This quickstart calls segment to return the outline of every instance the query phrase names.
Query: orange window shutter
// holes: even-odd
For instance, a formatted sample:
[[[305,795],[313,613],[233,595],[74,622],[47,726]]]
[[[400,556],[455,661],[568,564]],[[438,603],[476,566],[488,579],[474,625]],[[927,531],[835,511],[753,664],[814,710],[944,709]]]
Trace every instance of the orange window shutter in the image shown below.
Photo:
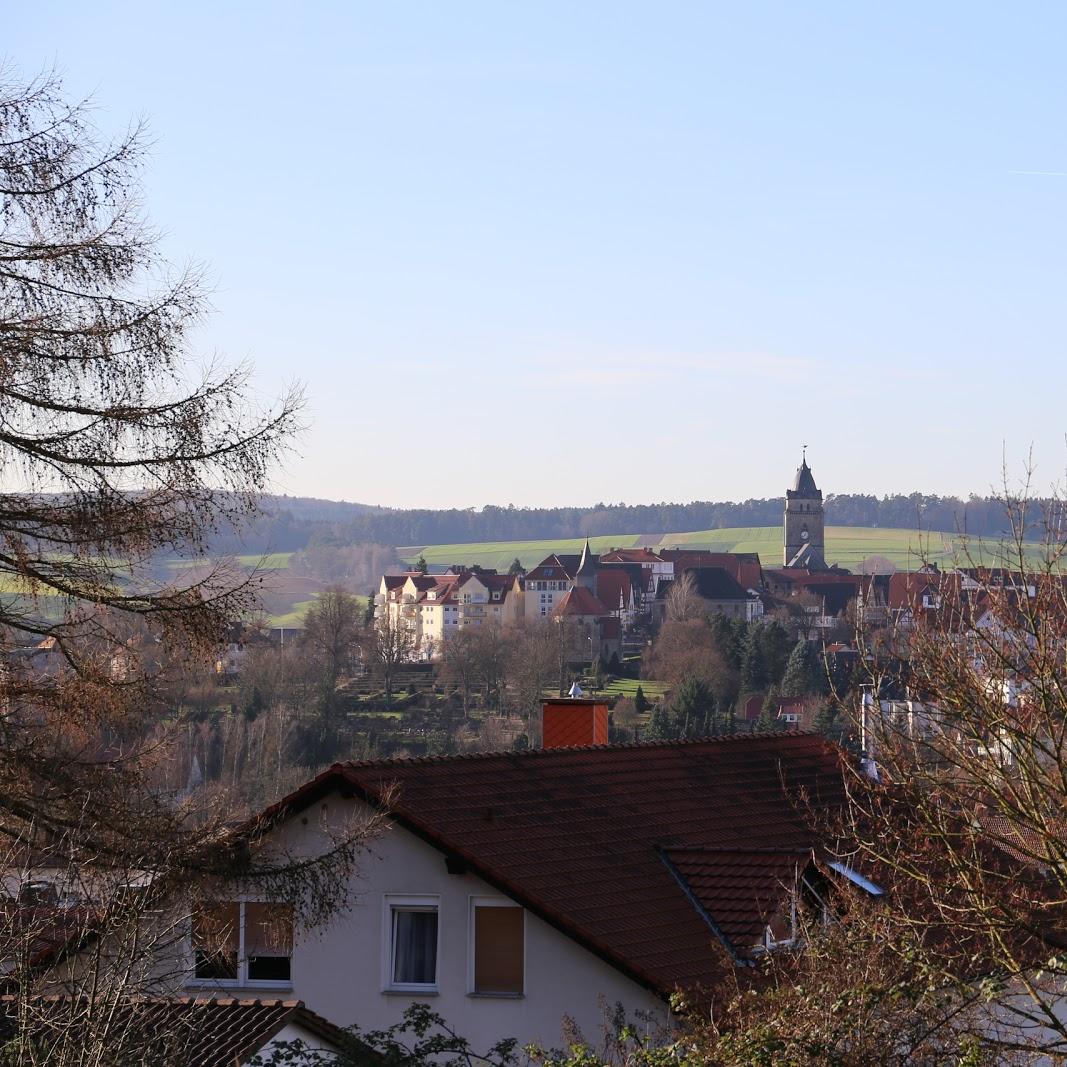
[[[474,981],[475,993],[522,993],[524,965],[524,912],[522,908],[509,906],[497,907],[475,906],[475,970]]]

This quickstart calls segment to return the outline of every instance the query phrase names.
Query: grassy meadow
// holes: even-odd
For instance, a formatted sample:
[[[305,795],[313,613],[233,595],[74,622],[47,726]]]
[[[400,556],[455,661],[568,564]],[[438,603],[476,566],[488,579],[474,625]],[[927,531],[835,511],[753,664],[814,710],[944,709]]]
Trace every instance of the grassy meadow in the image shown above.
[[[862,562],[872,556],[885,557],[899,569],[915,569],[924,558],[950,567],[958,558],[962,562],[963,541],[949,534],[916,532],[908,530],[829,526],[826,530],[826,554],[828,561],[858,571]],[[612,547],[625,548],[638,546],[689,548],[728,552],[756,552],[765,566],[781,566],[784,536],[780,526],[730,528],[675,534],[645,536],[630,534],[600,536],[590,539],[595,552],[602,552]],[[579,552],[585,541],[581,539],[416,546],[402,550],[404,560],[413,563],[422,555],[430,565],[474,564],[504,569],[517,557],[525,567],[531,567],[552,552]],[[978,544],[971,544],[971,550],[977,552]]]
[[[965,541],[951,534],[875,528],[831,526],[826,528],[826,554],[828,561],[859,573],[865,560],[882,556],[900,570],[916,569],[924,559],[948,568],[973,562],[999,563],[996,542]],[[594,552],[603,553],[614,547],[688,548],[727,552],[755,552],[765,566],[782,566],[782,527],[743,527],[661,535],[618,534],[590,538]],[[431,566],[478,565],[505,571],[517,557],[525,568],[531,568],[552,552],[579,553],[585,539],[575,538],[410,546],[399,550],[402,559],[412,565],[422,555]],[[263,556],[251,555],[236,557],[241,566],[263,578],[261,600],[271,626],[300,627],[305,615],[327,584],[313,576],[294,572],[290,566],[293,552],[278,552]],[[177,572],[206,567],[205,560],[172,560],[168,565]],[[1031,557],[1035,565],[1040,559],[1041,547],[1035,543]],[[0,582],[0,595],[16,592]]]

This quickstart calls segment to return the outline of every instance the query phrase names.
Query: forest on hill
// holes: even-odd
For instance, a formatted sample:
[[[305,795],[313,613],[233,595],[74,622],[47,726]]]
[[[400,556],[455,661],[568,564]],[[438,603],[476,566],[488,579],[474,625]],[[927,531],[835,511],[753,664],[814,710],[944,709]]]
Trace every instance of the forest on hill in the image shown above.
[[[588,507],[534,508],[488,505],[480,509],[387,509],[360,504],[275,495],[265,499],[262,513],[240,533],[219,532],[212,548],[221,553],[285,552],[320,546],[338,546],[369,543],[406,547],[432,544],[573,538],[631,532],[635,534],[666,534],[726,528],[772,526],[781,522],[783,498],[752,499],[741,502],[662,503],[637,505],[599,503]],[[993,497],[954,497],[912,493],[879,497],[865,494],[829,495],[826,499],[826,522],[837,526],[884,527],[999,537],[1006,533],[1004,503]],[[1035,518],[1039,513],[1042,501],[1033,501]]]

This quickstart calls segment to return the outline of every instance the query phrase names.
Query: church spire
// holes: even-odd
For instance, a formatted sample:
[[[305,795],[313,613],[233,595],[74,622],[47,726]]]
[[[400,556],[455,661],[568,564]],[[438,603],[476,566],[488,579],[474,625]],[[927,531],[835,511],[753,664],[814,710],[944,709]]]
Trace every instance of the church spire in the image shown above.
[[[587,536],[575,576],[576,584],[584,586],[592,591],[595,585],[596,577],[596,566],[599,558],[592,554],[591,546]]]
[[[792,490],[793,493],[812,497],[821,496],[814,480],[812,472],[806,461],[806,445],[803,445],[802,463],[797,469]]]

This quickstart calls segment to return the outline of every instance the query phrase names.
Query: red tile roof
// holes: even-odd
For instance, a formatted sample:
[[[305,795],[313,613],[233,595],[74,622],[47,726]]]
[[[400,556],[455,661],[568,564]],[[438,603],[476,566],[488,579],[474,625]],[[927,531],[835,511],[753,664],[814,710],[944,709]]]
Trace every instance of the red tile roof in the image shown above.
[[[600,563],[630,562],[645,563],[664,562],[663,558],[645,546],[644,548],[621,549],[614,549],[607,553],[600,556]]]
[[[796,884],[799,875],[813,858],[812,849],[777,850],[765,849],[697,849],[667,849],[663,858],[684,889],[691,893],[708,924],[736,958],[747,959],[747,954],[737,957],[735,946],[745,948],[759,942],[770,919]]]
[[[126,1051],[140,1062],[165,1062],[176,1067],[234,1067],[248,1061],[289,1025],[302,1028],[331,1048],[350,1049],[355,1044],[345,1032],[310,1010],[299,1000],[239,1000],[231,998],[129,998],[117,1004],[118,1018],[113,1029],[138,1046]],[[58,1025],[65,1026],[70,1022],[72,1008],[79,1006],[67,997],[37,997],[33,1014],[38,1025],[47,1030],[52,1008]],[[0,1008],[0,1029],[8,1037],[14,1024],[16,997],[4,996]]]
[[[758,553],[733,553],[672,549],[661,551],[663,559],[673,563],[676,575],[689,568],[720,567],[726,569],[737,582],[747,589],[761,587],[763,583],[763,574]]]
[[[352,792],[378,806],[395,785],[389,810],[393,819],[639,982],[665,995],[677,988],[695,990],[711,986],[726,965],[719,942],[660,854],[686,848],[751,851],[755,845],[795,853],[809,851],[815,842],[796,799],[802,791],[815,806],[838,804],[843,796],[840,750],[815,735],[783,733],[763,736],[338,764],[260,816],[260,829],[305,808],[336,789]],[[725,929],[745,938],[759,923],[764,901],[751,897],[750,882],[739,880],[732,895],[721,887],[706,905],[714,920],[719,909]],[[742,942],[731,946],[742,957],[753,945]]]
[[[629,576],[625,571],[618,569],[612,570],[602,569],[597,572],[596,581],[596,596],[609,611],[629,610],[632,606],[633,597],[632,584]]]
[[[581,557],[576,554],[552,554],[525,575],[526,580],[550,580],[573,579],[577,572]]]
[[[582,586],[576,586],[571,589],[559,600],[554,609],[553,614],[559,616],[591,616],[602,617],[610,614],[610,609],[591,592]]]

